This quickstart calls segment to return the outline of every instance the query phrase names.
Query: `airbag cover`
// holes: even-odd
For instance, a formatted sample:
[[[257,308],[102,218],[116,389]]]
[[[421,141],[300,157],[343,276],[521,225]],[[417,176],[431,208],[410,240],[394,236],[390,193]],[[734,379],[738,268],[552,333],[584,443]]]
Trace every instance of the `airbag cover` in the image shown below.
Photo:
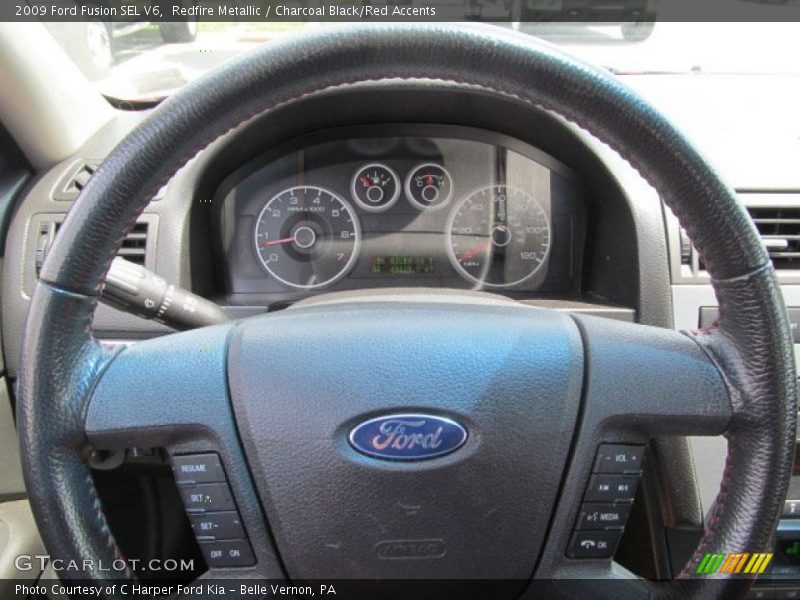
[[[231,344],[228,362],[232,399],[241,437],[278,549],[291,578],[466,578],[525,579],[531,576],[553,510],[575,425],[582,384],[583,350],[577,327],[569,317],[557,312],[519,306],[413,302],[320,305],[282,312],[241,323]],[[349,435],[361,424],[378,417],[407,414],[428,415],[450,420],[467,430],[467,440],[450,453],[421,460],[394,460],[363,455],[350,444]],[[435,427],[419,440],[437,441]]]

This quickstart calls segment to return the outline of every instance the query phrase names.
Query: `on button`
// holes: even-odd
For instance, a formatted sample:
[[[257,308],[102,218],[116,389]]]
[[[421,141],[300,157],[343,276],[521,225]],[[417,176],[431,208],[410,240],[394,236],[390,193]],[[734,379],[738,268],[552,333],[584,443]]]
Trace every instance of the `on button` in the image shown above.
[[[256,563],[251,548],[246,540],[230,540],[232,541],[212,542],[201,542],[200,546],[205,559],[209,567],[215,568],[238,567],[250,566]]]

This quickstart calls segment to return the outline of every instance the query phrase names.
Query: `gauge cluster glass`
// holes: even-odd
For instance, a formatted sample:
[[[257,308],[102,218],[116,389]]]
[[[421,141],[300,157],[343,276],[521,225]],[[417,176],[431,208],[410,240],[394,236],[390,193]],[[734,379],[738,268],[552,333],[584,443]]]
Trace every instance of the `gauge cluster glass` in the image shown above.
[[[481,289],[507,294],[569,293],[580,285],[580,247],[586,226],[580,181],[564,166],[537,149],[507,137],[467,128],[396,125],[358,129],[359,135],[325,135],[252,162],[235,173],[221,198],[220,235],[224,258],[221,268],[231,297],[263,302],[292,301],[311,293],[383,287],[423,287]]]

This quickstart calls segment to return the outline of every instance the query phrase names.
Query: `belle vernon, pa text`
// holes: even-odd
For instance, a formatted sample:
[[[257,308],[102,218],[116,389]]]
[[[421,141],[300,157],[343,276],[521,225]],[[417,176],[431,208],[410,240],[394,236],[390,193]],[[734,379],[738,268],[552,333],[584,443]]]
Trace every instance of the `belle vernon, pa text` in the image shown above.
[[[332,597],[336,595],[335,587],[331,584],[321,584],[317,587],[311,586],[296,586],[276,584],[247,584],[233,585],[227,584],[161,585],[150,585],[135,583],[84,585],[72,585],[56,582],[49,585],[16,585],[16,594],[28,596],[44,595],[80,597],[119,595],[135,598],[164,597],[175,595],[190,597],[205,598],[213,596],[274,597]]]

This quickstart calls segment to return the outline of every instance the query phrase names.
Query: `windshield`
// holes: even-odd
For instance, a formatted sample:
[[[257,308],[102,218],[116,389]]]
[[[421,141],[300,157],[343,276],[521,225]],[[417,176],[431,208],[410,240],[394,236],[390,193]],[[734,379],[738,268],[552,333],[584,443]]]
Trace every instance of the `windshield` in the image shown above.
[[[309,30],[338,25],[330,22],[239,22],[117,23],[87,22],[48,23],[46,27],[96,88],[108,97],[125,100],[156,100],[164,97],[211,69],[258,46]],[[621,74],[800,74],[800,23],[687,23],[675,22],[604,24],[518,22],[494,24],[499,28],[510,28],[545,39],[588,61]]]

